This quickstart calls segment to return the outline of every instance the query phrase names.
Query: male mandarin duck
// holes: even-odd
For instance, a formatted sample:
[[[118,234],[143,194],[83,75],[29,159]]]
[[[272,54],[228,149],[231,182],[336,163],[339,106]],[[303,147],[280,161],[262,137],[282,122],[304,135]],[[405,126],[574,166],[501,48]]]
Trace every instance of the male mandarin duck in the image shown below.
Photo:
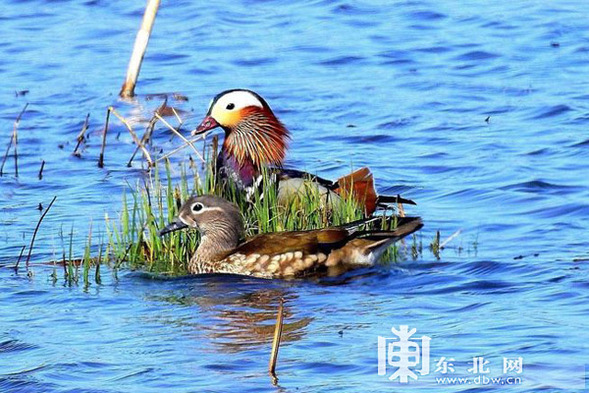
[[[311,179],[328,201],[339,201],[341,196],[347,196],[351,191],[355,200],[363,206],[366,215],[371,215],[377,207],[388,208],[390,204],[398,203],[415,204],[413,201],[396,196],[381,196],[377,195],[372,174],[368,168],[362,168],[333,182],[301,171],[282,168],[290,136],[288,129],[278,120],[265,100],[255,92],[244,89],[226,90],[217,95],[212,101],[205,117],[198,127],[193,131],[192,135],[200,134],[220,126],[225,131],[225,139],[217,160],[217,175],[222,179],[230,179],[241,189],[248,189],[259,185],[262,168],[269,168],[278,182],[278,201],[285,201],[290,197],[302,192],[305,179]]]
[[[195,253],[188,263],[189,274],[226,273],[248,275],[265,278],[289,278],[323,274],[336,275],[351,269],[373,265],[391,244],[420,229],[423,225],[420,217],[406,217],[400,218],[396,229],[388,231],[376,230],[360,230],[359,227],[377,218],[368,218],[345,225],[316,230],[267,233],[255,236],[242,242],[244,231],[243,219],[237,206],[220,197],[209,195],[191,197],[182,205],[176,218],[167,226],[160,231],[160,236],[183,228],[197,228],[202,238]]]

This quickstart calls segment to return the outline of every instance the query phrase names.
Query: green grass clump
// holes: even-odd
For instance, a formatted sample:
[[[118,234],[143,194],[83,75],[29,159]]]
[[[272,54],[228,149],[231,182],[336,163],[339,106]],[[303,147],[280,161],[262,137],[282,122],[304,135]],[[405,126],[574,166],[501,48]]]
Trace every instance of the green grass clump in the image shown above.
[[[201,172],[193,165],[187,168],[181,164],[175,171],[168,160],[164,166],[154,168],[143,183],[131,188],[124,196],[122,210],[117,221],[106,216],[107,238],[106,253],[116,268],[124,266],[134,269],[139,269],[158,274],[181,275],[186,273],[187,263],[198,246],[198,232],[189,230],[173,232],[163,237],[158,237],[158,231],[169,223],[176,215],[183,202],[192,195],[214,194],[225,198],[239,206],[244,217],[246,236],[250,236],[268,232],[315,229],[347,223],[364,217],[362,210],[351,197],[345,198],[331,210],[324,209],[324,197],[318,189],[310,185],[285,207],[278,202],[276,187],[265,187],[263,191],[256,191],[250,201],[246,201],[244,194],[236,189],[233,185],[217,184],[213,165],[214,159],[210,159]],[[270,174],[264,172],[265,184],[269,184]],[[393,249],[393,256],[389,255],[389,259],[396,260],[396,249]]]

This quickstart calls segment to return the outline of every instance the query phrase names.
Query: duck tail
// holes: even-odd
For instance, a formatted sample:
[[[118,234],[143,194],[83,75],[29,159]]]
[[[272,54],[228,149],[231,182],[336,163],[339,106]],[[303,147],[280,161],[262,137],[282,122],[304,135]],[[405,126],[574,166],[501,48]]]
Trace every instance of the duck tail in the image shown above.
[[[368,167],[364,167],[340,178],[335,182],[333,191],[345,198],[351,195],[358,202],[364,205],[365,215],[371,215],[376,210],[378,198],[374,184],[373,176]]]
[[[374,241],[368,246],[367,249],[379,249],[384,246],[388,247],[391,244],[417,231],[423,227],[423,220],[419,217],[403,217],[401,221],[398,224],[397,228],[393,230],[384,231],[370,231],[358,232],[355,234],[363,239]]]
[[[371,216],[369,217],[361,218],[361,219],[345,223],[339,227],[352,231],[357,229],[364,225],[368,225],[383,220],[383,216]],[[388,219],[388,217],[384,219]]]
[[[393,205],[394,206],[400,203],[404,204],[417,205],[417,203],[412,200],[404,198],[398,194],[393,196],[383,195],[379,195],[376,203],[378,207],[389,208]]]

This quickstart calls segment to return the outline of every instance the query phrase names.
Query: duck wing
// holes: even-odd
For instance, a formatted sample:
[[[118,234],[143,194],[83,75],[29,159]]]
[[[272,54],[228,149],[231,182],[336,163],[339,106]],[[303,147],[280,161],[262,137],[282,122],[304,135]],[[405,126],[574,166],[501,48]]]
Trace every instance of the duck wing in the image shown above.
[[[353,232],[343,228],[329,228],[320,230],[289,232],[280,232],[257,235],[243,243],[229,253],[224,260],[234,267],[234,272],[268,278],[283,278],[310,275],[327,271],[325,262],[332,251],[345,245],[353,236]]]

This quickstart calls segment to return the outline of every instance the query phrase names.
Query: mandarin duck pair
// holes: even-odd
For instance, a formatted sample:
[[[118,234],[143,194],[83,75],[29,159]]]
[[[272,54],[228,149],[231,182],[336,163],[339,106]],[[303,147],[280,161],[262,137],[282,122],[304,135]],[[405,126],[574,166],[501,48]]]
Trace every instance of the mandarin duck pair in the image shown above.
[[[188,272],[192,274],[213,273],[234,273],[266,278],[287,278],[321,274],[335,275],[357,267],[373,265],[391,244],[420,229],[423,225],[419,217],[400,218],[396,229],[389,231],[359,229],[376,218],[370,216],[379,208],[388,209],[392,203],[416,204],[399,196],[380,196],[376,193],[373,177],[368,168],[363,168],[333,182],[301,171],[282,168],[291,134],[276,117],[265,100],[253,91],[237,89],[222,92],[213,99],[206,116],[192,134],[197,135],[221,126],[225,133],[225,139],[216,161],[216,174],[219,181],[234,184],[240,190],[249,194],[257,187],[276,187],[279,204],[285,204],[304,191],[309,183],[319,191],[327,208],[334,207],[343,197],[350,196],[364,209],[366,218],[346,225],[316,230],[282,232],[263,234],[244,240],[244,226],[241,214],[235,205],[221,198],[210,195],[192,197],[183,204],[173,222],[160,231],[160,235],[184,228],[197,228],[201,235],[201,242],[188,264]],[[271,184],[260,184],[265,169],[271,174]]]

